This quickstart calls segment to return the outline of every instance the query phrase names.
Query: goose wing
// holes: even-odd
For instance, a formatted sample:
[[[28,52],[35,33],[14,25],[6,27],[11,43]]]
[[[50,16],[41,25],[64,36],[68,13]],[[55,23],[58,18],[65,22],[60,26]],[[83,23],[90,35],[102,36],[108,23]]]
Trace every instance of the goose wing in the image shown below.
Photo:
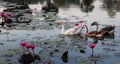
[[[77,31],[75,31],[75,34],[80,34],[80,33],[82,29],[82,27],[79,27]]]
[[[103,28],[98,31],[104,33],[110,33],[108,32],[114,31],[115,26],[107,26]]]
[[[77,26],[73,27],[67,30],[66,31],[67,34],[74,34],[80,27],[81,26]]]

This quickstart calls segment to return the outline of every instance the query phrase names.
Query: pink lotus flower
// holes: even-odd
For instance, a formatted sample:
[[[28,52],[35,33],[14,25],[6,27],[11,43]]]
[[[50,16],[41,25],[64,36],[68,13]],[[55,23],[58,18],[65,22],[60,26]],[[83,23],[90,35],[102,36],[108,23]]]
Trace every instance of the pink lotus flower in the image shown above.
[[[12,15],[12,13],[8,12],[7,14],[6,12],[6,17],[11,17]]]
[[[80,20],[80,23],[83,23],[83,20]]]
[[[35,45],[34,44],[30,44],[30,48],[33,49],[35,48]]]
[[[26,46],[27,42],[23,41],[24,42],[20,42],[21,47],[22,46]]]
[[[25,48],[26,47],[28,49],[31,47],[30,44],[26,44]]]
[[[4,17],[5,16],[3,12],[0,12],[0,17]]]
[[[79,26],[79,23],[83,23],[83,20],[79,20],[81,21],[78,21],[74,24],[75,26]]]
[[[92,50],[96,45],[97,44],[91,43],[90,42],[89,46]]]
[[[79,24],[77,23],[73,24],[76,26],[79,26]]]

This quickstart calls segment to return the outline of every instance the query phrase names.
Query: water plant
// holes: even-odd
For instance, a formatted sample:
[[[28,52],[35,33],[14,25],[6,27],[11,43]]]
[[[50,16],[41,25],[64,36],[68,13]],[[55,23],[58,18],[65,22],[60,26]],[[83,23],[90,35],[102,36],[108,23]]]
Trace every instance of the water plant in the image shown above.
[[[91,47],[92,51],[92,55],[90,56],[93,56],[94,51],[93,50],[96,45],[95,43],[90,43],[89,46],[90,49]]]

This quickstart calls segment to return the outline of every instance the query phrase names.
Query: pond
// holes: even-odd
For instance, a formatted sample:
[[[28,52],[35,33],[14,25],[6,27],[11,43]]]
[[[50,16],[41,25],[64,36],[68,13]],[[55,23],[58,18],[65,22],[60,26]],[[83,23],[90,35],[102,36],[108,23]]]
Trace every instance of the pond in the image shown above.
[[[41,61],[39,62],[49,61],[53,62],[55,64],[119,64],[120,62],[120,33],[120,24],[119,20],[120,16],[120,0],[88,0],[91,2],[87,4],[90,7],[85,7],[80,4],[83,3],[82,0],[52,0],[52,1],[59,9],[59,11],[57,15],[50,21],[52,19],[44,19],[44,18],[40,16],[29,15],[27,16],[32,17],[32,22],[31,22],[28,24],[23,24],[25,23],[19,24],[16,25],[16,26],[9,28],[0,27],[0,30],[4,32],[2,33],[0,33],[0,63],[2,64],[6,64],[10,63],[13,64],[17,64],[18,58],[21,50],[21,46],[18,44],[23,41],[27,41],[29,43],[34,43],[36,47],[35,48],[35,53],[40,55],[41,59]],[[58,20],[62,21],[65,26],[66,26],[65,29],[67,29],[73,27],[76,22],[81,20],[85,20],[86,22],[82,23],[88,26],[89,30],[89,31],[93,31],[95,28],[96,27],[91,27],[91,23],[95,21],[97,21],[99,24],[99,29],[108,25],[115,25],[115,35],[111,37],[106,37],[103,39],[98,39],[87,37],[84,34],[72,36],[61,36],[60,34],[61,30],[61,26],[57,27],[56,26],[54,21],[56,21]],[[45,1],[46,0],[3,0],[5,1],[0,1],[0,12],[1,12],[6,8],[2,5],[6,5],[7,2],[19,4],[28,4],[29,8],[33,10],[35,9],[38,11],[40,11]],[[90,43],[93,43],[97,41],[96,45],[93,49],[89,47]],[[86,3],[84,3],[85,4],[86,6]]]

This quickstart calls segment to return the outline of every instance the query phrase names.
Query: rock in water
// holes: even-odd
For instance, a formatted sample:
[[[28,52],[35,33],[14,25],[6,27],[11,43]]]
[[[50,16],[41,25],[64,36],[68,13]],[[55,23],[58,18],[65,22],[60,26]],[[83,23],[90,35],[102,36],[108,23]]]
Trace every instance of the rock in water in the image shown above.
[[[62,61],[66,63],[68,62],[68,51],[65,51],[62,56]]]

